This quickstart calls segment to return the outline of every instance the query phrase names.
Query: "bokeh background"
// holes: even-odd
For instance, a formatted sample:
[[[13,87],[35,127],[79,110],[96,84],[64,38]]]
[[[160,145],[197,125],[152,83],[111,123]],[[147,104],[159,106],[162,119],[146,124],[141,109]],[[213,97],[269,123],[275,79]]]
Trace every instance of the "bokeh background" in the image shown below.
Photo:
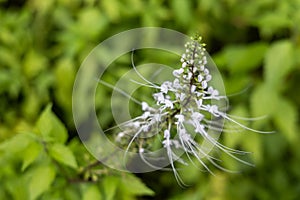
[[[0,0],[0,169],[0,199],[179,199],[300,199],[300,140],[299,125],[300,103],[300,0],[190,0],[186,1],[180,0],[85,0],[26,0]],[[188,35],[200,34],[207,45],[207,49],[222,74],[230,102],[229,113],[241,116],[254,117],[267,115],[265,119],[245,124],[260,130],[276,130],[275,134],[267,135],[248,132],[222,135],[222,142],[230,147],[253,152],[247,159],[254,163],[257,167],[249,167],[224,157],[223,162],[225,167],[242,171],[234,174],[215,169],[216,176],[201,171],[191,166],[182,170],[182,178],[192,186],[183,189],[177,185],[172,172],[154,172],[135,176],[111,170],[97,164],[78,140],[72,117],[72,92],[73,82],[81,63],[91,50],[103,40],[122,31],[143,26],[153,26],[173,29]],[[105,117],[103,123],[110,124],[113,119],[107,113],[110,108],[101,98],[109,93],[103,91],[99,96],[97,107]],[[155,58],[157,63],[168,63],[167,55],[148,52],[151,57],[138,54],[136,60],[142,63]],[[125,55],[117,64],[130,67],[130,56]],[[111,79],[118,74],[123,72],[114,71]]]

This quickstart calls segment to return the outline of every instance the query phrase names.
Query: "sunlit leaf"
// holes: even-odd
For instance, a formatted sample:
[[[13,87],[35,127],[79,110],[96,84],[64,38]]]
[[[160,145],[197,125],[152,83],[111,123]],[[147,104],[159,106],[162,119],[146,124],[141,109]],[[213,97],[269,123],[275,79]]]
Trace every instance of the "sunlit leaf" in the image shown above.
[[[290,73],[294,66],[295,58],[293,50],[293,45],[290,41],[286,40],[282,40],[275,43],[270,47],[266,54],[265,61],[265,67],[264,76],[267,82],[272,88],[269,89],[275,90],[281,87],[284,83],[284,79],[287,74]]]
[[[134,195],[154,195],[154,191],[153,191],[146,186],[140,179],[132,175],[127,174],[129,175],[124,176],[120,183],[121,185],[122,190],[126,193],[128,193]]]
[[[70,98],[72,95],[72,91],[74,82],[75,74],[74,64],[72,60],[70,59],[63,59],[58,62],[58,63],[55,70],[55,95],[58,102],[61,107],[63,107],[66,112],[71,112],[72,106],[72,99]]]
[[[102,184],[104,189],[105,197],[106,200],[113,200],[118,186],[119,185],[119,181],[120,181],[118,177],[111,176],[107,176],[107,178],[106,176],[102,182]]]
[[[68,134],[67,136],[67,131],[64,125],[63,124],[55,115],[51,110],[52,105],[48,105],[43,112],[40,117],[37,123],[37,127],[42,136],[46,138],[50,138],[58,142],[63,143],[66,141]]]
[[[254,69],[259,67],[262,63],[265,53],[267,49],[267,44],[260,42],[262,43],[255,43],[247,45],[233,46],[226,47],[223,52],[224,55],[226,60],[226,64],[228,67],[229,71],[233,73],[238,72],[246,72]]]
[[[22,171],[24,171],[29,165],[33,163],[40,153],[43,150],[41,145],[35,142],[32,142],[31,144],[27,146],[27,147],[22,153],[23,162],[22,165]]]
[[[101,200],[103,199],[99,190],[96,185],[91,185],[87,187],[84,192],[83,195],[82,199],[85,200]]]
[[[17,200],[28,200],[30,199],[29,194],[28,188],[23,186],[27,184],[26,180],[22,177],[15,177],[13,178],[12,178],[6,182],[4,184],[9,193],[12,197],[12,199]],[[8,199],[8,197],[4,198],[2,199]],[[5,187],[3,186],[2,186],[3,188]],[[0,190],[1,192],[1,188]]]
[[[265,36],[270,36],[278,31],[278,30],[286,28],[291,28],[291,27],[293,24],[291,20],[288,15],[284,13],[282,14],[275,14],[271,12],[269,12],[263,15],[258,18],[253,18],[255,19],[254,24],[256,24],[260,27],[262,34],[267,35]]]
[[[37,75],[44,69],[47,67],[47,62],[46,58],[42,55],[38,53],[33,50],[30,50],[26,55],[26,57],[24,61],[24,71],[25,75],[29,78],[32,78]]]
[[[191,1],[187,1],[175,0],[171,2],[173,3],[172,4],[173,12],[175,16],[175,18],[179,21],[177,22],[183,25],[188,25],[190,23],[192,18],[191,11],[190,11],[192,6],[191,5]]]
[[[61,163],[68,166],[73,168],[77,168],[77,162],[73,153],[68,147],[63,145],[59,143],[54,143],[56,144],[51,145],[49,149],[49,152],[50,156],[60,163]]]
[[[106,13],[109,17],[110,21],[114,21],[115,22],[119,20],[120,18],[120,16],[119,1],[113,0],[103,0],[102,2],[101,0],[102,6],[103,6]]]
[[[273,115],[277,110],[278,104],[280,103],[279,100],[278,94],[271,86],[264,84],[261,85],[256,87],[251,97],[251,101],[252,115],[255,117],[270,115]]]
[[[31,134],[29,133],[20,133],[9,139],[1,143],[0,144],[0,151],[4,151],[10,153],[16,153],[24,150],[28,145],[31,142],[32,138]]]
[[[290,142],[295,142],[295,141],[297,138],[298,133],[297,126],[297,121],[298,117],[297,113],[297,109],[292,103],[287,100],[281,97],[280,102],[277,107],[277,112],[276,112],[274,117],[276,124],[282,132]]]
[[[31,200],[37,199],[39,196],[50,188],[52,183],[53,183],[55,176],[55,171],[53,167],[54,166],[41,166],[31,171],[31,177],[28,183],[29,191]]]

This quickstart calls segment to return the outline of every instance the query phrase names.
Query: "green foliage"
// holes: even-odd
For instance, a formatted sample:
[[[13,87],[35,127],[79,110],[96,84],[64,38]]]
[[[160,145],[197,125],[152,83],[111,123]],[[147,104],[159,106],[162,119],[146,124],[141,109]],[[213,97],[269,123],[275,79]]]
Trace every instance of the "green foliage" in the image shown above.
[[[46,108],[42,113],[37,123],[37,130],[41,135],[42,137],[48,139],[46,140],[51,140],[56,141],[61,143],[65,143],[67,138],[67,131],[62,122],[57,119],[57,118],[51,110],[52,105],[50,105],[46,107]]]
[[[73,154],[71,150],[65,146],[61,144],[57,143],[55,143],[49,147],[49,155],[58,162],[62,164],[64,164],[71,167],[76,169],[77,167],[77,163]]]
[[[300,89],[299,85],[300,75],[300,0],[279,1],[273,0],[254,0],[250,1],[228,0],[219,1],[215,0],[170,1],[156,0],[145,1],[133,0],[91,0],[85,1],[51,0],[39,1],[35,0],[19,1],[0,0],[0,176],[0,199],[71,199],[137,199],[146,194],[152,199],[300,199],[300,158],[299,143]],[[267,115],[264,119],[247,123],[251,127],[263,130],[275,130],[276,134],[264,135],[249,132],[241,133],[229,133],[222,136],[223,143],[231,147],[253,152],[253,154],[242,158],[256,163],[256,168],[245,167],[224,156],[224,166],[242,171],[239,175],[216,170],[216,176],[211,176],[191,166],[185,167],[179,172],[192,186],[185,189],[179,188],[171,172],[157,172],[141,175],[142,179],[132,175],[114,171],[103,166],[94,159],[77,138],[72,116],[72,89],[75,76],[82,61],[95,46],[108,37],[125,30],[142,26],[159,26],[174,29],[190,35],[196,32],[200,34],[223,77],[228,94],[238,94],[230,97],[230,114],[255,117]],[[96,98],[96,109],[101,115],[101,123],[108,127],[112,122],[109,105],[105,100],[109,94],[109,89],[98,86]],[[135,59],[137,63],[157,62],[176,67],[171,55],[147,51],[138,53]],[[129,55],[125,55],[112,65],[121,66],[119,70],[109,71],[103,78],[111,84],[131,66]],[[108,50],[104,55],[111,55]],[[82,109],[88,109],[83,104]]]
[[[0,150],[1,160],[0,165],[3,170],[0,173],[1,181],[0,193],[2,199],[21,199],[25,200],[63,198],[68,199],[74,199],[74,195],[78,195],[79,199],[114,199],[117,195],[121,196],[117,199],[130,199],[140,195],[153,195],[153,192],[142,183],[141,180],[131,175],[120,176],[118,173],[108,174],[107,169],[99,163],[93,167],[96,161],[89,155],[81,144],[75,140],[71,144],[66,144],[67,132],[65,127],[62,123],[51,110],[51,105],[47,105],[31,132],[19,133],[0,144]],[[84,162],[79,158],[74,155],[85,157]],[[79,188],[82,188],[79,194],[76,193]]]
[[[216,57],[216,61],[219,62],[225,62],[227,67],[231,74],[232,73],[240,73],[249,71],[260,67],[264,57],[264,55],[268,47],[269,46],[265,43],[259,42],[261,43],[255,43],[247,45],[241,45],[227,46],[223,51],[219,53],[219,57]]]
[[[29,184],[28,188],[29,192],[29,199],[36,199],[43,193],[49,189],[54,180],[55,176],[55,170],[53,167],[49,166],[40,166],[38,167],[33,169],[28,175],[30,177],[29,180]]]
[[[154,195],[154,192],[148,188],[137,178],[131,175],[128,175],[122,179],[120,183],[121,187],[124,192],[124,193],[128,193],[128,194],[133,196],[136,195]]]
[[[292,71],[295,66],[295,56],[293,48],[295,48],[294,47],[291,41],[278,41],[271,46],[266,54],[265,63],[265,80],[268,85],[275,89],[279,88],[279,90],[284,83],[284,81],[283,83],[285,77]]]

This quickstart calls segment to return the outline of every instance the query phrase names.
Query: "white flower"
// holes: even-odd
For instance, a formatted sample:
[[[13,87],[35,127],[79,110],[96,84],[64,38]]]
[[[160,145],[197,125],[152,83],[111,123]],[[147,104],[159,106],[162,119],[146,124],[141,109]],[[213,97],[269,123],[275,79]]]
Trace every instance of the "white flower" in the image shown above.
[[[175,146],[175,148],[179,149],[180,147],[181,149],[181,146],[179,142],[180,141],[175,140],[171,140],[171,144]]]
[[[210,86],[207,91],[208,93],[209,94],[213,97],[215,97],[219,95],[219,94],[218,90],[215,89],[211,86]]]
[[[206,135],[206,131],[204,129],[204,125],[200,124],[202,123],[196,122],[194,124],[195,128],[195,132],[197,133],[204,134]]]
[[[202,105],[203,101],[202,99],[198,99],[197,101],[196,99],[196,103],[199,110],[200,109]]]
[[[209,71],[206,67],[203,72],[204,72],[205,75],[208,75],[209,73]]]
[[[192,119],[196,121],[202,121],[202,120],[204,117],[204,115],[198,112],[193,112],[191,116]]]
[[[142,131],[144,132],[148,132],[150,128],[151,127],[147,125],[143,125],[141,128]]]
[[[184,71],[184,69],[183,68],[179,68],[181,69],[175,70],[173,71],[173,75],[176,77],[180,77],[180,76]]]
[[[184,115],[180,114],[178,114],[174,116],[176,117],[174,118],[177,118],[177,125],[179,123],[183,123],[185,118],[184,119]]]
[[[142,119],[145,119],[149,117],[150,116],[150,112],[148,110],[146,113],[145,111],[142,115]]]
[[[177,79],[174,79],[173,84],[173,88],[178,89],[182,87],[180,84],[179,79],[175,78]]]
[[[169,88],[170,84],[170,82],[164,82],[160,87],[162,93],[166,93],[164,94],[168,93]]]
[[[179,99],[181,102],[185,99],[186,95],[187,94],[181,93],[179,97]]]
[[[137,122],[133,122],[132,125],[134,128],[139,128],[140,126],[140,122],[136,121]]]
[[[122,141],[121,140],[125,135],[125,133],[123,132],[119,132],[116,138],[116,141],[118,142]]]
[[[202,88],[205,89],[206,89],[208,85],[206,81],[202,81],[201,84],[202,84]]]
[[[213,77],[209,74],[207,75],[206,76],[206,81],[209,82],[212,78]]]
[[[219,115],[218,106],[214,105],[213,105],[209,107],[208,111],[216,116],[217,115]]]
[[[142,102],[142,110],[144,111],[148,110],[149,106],[148,103],[144,102]]]
[[[165,148],[169,148],[171,144],[170,141],[170,132],[167,128],[164,132],[164,136],[165,140],[163,140],[162,144],[163,144]]]
[[[161,120],[161,115],[158,113],[153,115],[153,120],[156,122],[160,122]]]
[[[167,108],[169,108],[173,109],[174,106],[173,105],[172,101],[171,101],[167,99],[166,100],[165,98],[164,103]]]
[[[170,132],[167,128],[164,132],[164,137],[165,139],[170,138]]]
[[[197,67],[194,67],[193,70],[194,75],[198,70]]]
[[[206,65],[207,63],[207,58],[205,57],[203,57],[203,64]]]
[[[144,153],[144,148],[140,148],[139,151],[139,153]]]
[[[200,73],[198,76],[198,80],[200,83],[203,79],[203,77]]]
[[[192,78],[193,74],[190,72],[188,72],[188,74],[183,76],[183,78],[187,79],[185,80],[190,80]]]
[[[192,93],[195,92],[196,88],[196,86],[194,85],[191,86],[191,91]]]
[[[214,90],[212,86],[209,86],[207,90],[208,93],[211,94],[212,94],[213,90]]]
[[[206,66],[202,65],[200,67],[200,71],[204,71],[205,67]]]
[[[182,67],[173,71],[174,79],[172,82],[166,81],[159,86],[153,84],[154,88],[159,89],[159,93],[154,93],[153,97],[158,107],[151,107],[145,102],[141,103],[143,114],[128,122],[124,123],[125,129],[117,135],[116,140],[120,141],[126,134],[134,137],[126,137],[122,140],[130,138],[126,152],[129,150],[130,145],[136,145],[134,149],[138,148],[140,154],[144,154],[148,147],[154,141],[149,138],[156,134],[163,135],[163,140],[161,144],[165,149],[172,168],[177,181],[182,182],[173,162],[177,161],[185,163],[177,153],[184,151],[189,159],[193,156],[210,172],[211,172],[202,160],[204,156],[217,167],[223,169],[208,153],[202,152],[202,145],[198,143],[199,140],[193,137],[201,137],[206,141],[211,143],[217,148],[236,160],[240,161],[242,160],[233,154],[242,153],[218,143],[216,139],[210,135],[210,130],[222,131],[223,123],[222,119],[251,131],[260,132],[247,127],[233,119],[224,112],[219,110],[217,104],[210,100],[214,99],[218,101],[224,97],[219,95],[219,91],[211,86],[210,82],[213,77],[206,65],[207,59],[204,46],[197,40],[186,44],[186,53],[181,56]],[[137,140],[142,137],[142,141],[133,142]],[[176,152],[173,147],[177,148]]]
[[[204,95],[203,92],[200,92],[196,91],[195,93],[197,97],[200,97]]]
[[[157,93],[153,94],[153,95],[155,99],[155,101],[156,99],[159,104],[160,104],[160,103],[165,101],[165,98],[162,92]]]

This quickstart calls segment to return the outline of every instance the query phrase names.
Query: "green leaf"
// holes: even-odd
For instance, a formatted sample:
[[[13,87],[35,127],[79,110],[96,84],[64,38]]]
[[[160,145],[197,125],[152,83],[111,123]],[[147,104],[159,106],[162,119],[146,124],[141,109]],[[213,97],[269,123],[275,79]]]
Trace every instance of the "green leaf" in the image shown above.
[[[10,86],[13,84],[13,79],[11,78],[12,74],[9,70],[1,70],[0,77],[0,94],[1,94],[5,91],[9,91]]]
[[[29,184],[29,188],[30,198],[32,200],[36,199],[43,193],[49,189],[54,180],[55,176],[55,171],[53,167],[54,166],[41,166],[31,171],[31,177],[28,183]]]
[[[105,200],[113,200],[116,192],[117,187],[119,183],[119,178],[117,177],[112,176],[108,176],[103,179],[102,183],[104,190],[105,196]]]
[[[231,73],[239,72],[246,72],[254,69],[259,67],[262,63],[265,53],[267,49],[267,44],[262,42],[258,42],[260,43],[255,43],[247,45],[233,46],[226,47],[223,53],[225,57],[226,63],[227,66]]]
[[[277,111],[275,114],[274,118],[275,122],[278,127],[289,141],[292,142],[298,141],[297,140],[297,133],[298,135],[297,126],[297,121],[298,117],[297,112],[297,107],[287,100],[281,97],[280,102],[277,107]]]
[[[72,99],[70,98],[72,95],[72,91],[74,82],[75,72],[74,66],[75,66],[72,59],[61,59],[58,63],[55,70],[55,96],[57,100],[61,107],[65,108],[66,111],[71,112],[72,108]]]
[[[226,91],[226,93],[230,95],[231,94],[238,94],[247,88],[248,88],[251,83],[251,77],[247,74],[236,73],[236,74],[229,76],[231,77],[225,78],[224,76],[223,80],[225,85]]]
[[[1,186],[4,187],[6,186],[6,189],[7,189],[9,193],[12,197],[8,198],[9,197],[4,198],[0,198],[1,199],[5,199],[22,200],[28,200],[29,198],[29,192],[27,187],[24,187],[27,183],[25,178],[21,177],[10,177],[10,179],[6,181],[5,182],[4,184],[5,186]],[[1,192],[1,188],[0,190]]]
[[[120,2],[115,0],[103,0],[102,2],[101,0],[102,6],[104,9],[106,13],[110,20],[111,21],[115,22],[119,20],[121,16],[120,15],[120,5],[119,7]]]
[[[32,135],[29,133],[20,133],[16,135],[0,144],[0,151],[3,151],[8,152],[12,154],[13,153],[17,153],[24,150],[29,144],[32,139]]]
[[[268,12],[262,16],[257,17],[259,18],[254,18],[254,24],[256,24],[260,28],[262,35],[269,36],[278,32],[278,30],[286,28],[291,28],[293,24],[293,22],[287,14],[283,13],[274,14],[274,12]]]
[[[22,153],[23,162],[22,165],[22,169],[20,170],[24,171],[28,166],[34,162],[42,150],[42,146],[37,143],[33,142],[32,143],[28,145],[28,146]]]
[[[72,151],[67,147],[59,143],[55,143],[49,147],[49,152],[50,156],[58,162],[73,168],[77,168],[77,163],[74,155]]]
[[[82,199],[85,200],[99,200],[103,199],[99,190],[96,185],[91,185],[87,187],[84,192],[83,195]]]
[[[44,138],[48,139],[50,138],[56,142],[65,143],[67,139],[68,134],[66,129],[62,122],[61,122],[51,110],[52,105],[48,105],[42,113],[38,121],[36,126],[41,134]]]
[[[84,38],[88,39],[92,39],[98,36],[107,26],[109,21],[108,20],[106,16],[96,8],[90,7],[86,7],[82,9],[81,9],[79,13],[78,14],[78,23],[73,27],[73,31],[78,33]],[[112,16],[113,17],[118,17],[118,12],[115,12],[115,9],[112,15],[107,13],[107,14]],[[79,43],[82,40],[78,40]],[[118,3],[117,1],[114,2]],[[114,14],[116,13],[117,15]],[[88,30],[90,31],[85,31]]]
[[[47,67],[47,62],[46,58],[37,52],[33,50],[29,50],[24,59],[24,71],[25,75],[29,78],[33,78],[33,77],[38,75],[41,71]]]
[[[275,43],[270,47],[266,54],[265,59],[265,68],[264,75],[267,82],[267,83],[275,89],[279,88],[284,82],[284,77],[289,73],[290,73],[294,66],[295,62],[294,50],[291,41],[286,40],[282,40]]]
[[[171,5],[172,5],[174,15],[179,24],[186,25],[188,25],[191,21],[192,17],[191,8],[191,1],[174,0]]]
[[[277,112],[277,108],[279,104],[279,97],[277,92],[271,87],[269,85],[263,84],[264,85],[257,86],[257,87],[254,91],[251,97],[251,104],[252,116],[255,117],[263,116],[268,115],[272,115]]]
[[[121,187],[124,192],[132,195],[154,195],[154,191],[153,191],[146,186],[141,180],[133,175],[131,175],[127,174],[129,175],[124,176],[120,183],[121,183]]]

